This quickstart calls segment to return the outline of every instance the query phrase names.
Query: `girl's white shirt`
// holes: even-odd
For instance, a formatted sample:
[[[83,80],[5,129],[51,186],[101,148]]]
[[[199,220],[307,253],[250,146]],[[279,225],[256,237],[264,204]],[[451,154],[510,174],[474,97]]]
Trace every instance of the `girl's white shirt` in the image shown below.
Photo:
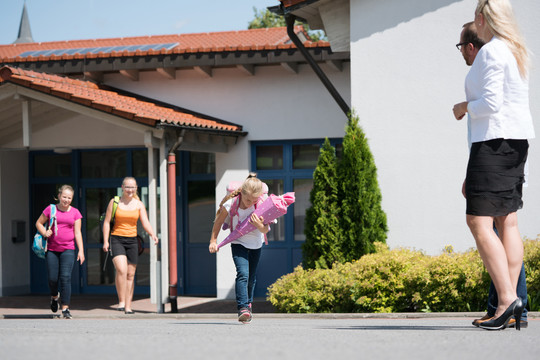
[[[494,36],[491,40],[480,49],[465,80],[465,90],[468,103],[468,111],[470,118],[470,143],[490,140],[499,138],[510,139],[533,139],[535,135],[529,103],[528,79],[523,79],[520,75],[516,60],[511,51],[503,41]]]
[[[233,241],[232,244],[240,244],[249,249],[257,249],[261,248],[264,241],[264,234],[256,229],[248,233]],[[255,211],[255,207],[252,206],[246,209],[237,208],[238,216],[233,216],[232,222],[233,226],[232,228],[236,229],[239,223],[240,223],[245,219],[251,216],[251,214]],[[233,198],[226,201],[223,205],[228,214],[230,213],[230,209],[232,205],[234,198]],[[230,215],[229,214],[227,220],[231,225],[230,219]]]

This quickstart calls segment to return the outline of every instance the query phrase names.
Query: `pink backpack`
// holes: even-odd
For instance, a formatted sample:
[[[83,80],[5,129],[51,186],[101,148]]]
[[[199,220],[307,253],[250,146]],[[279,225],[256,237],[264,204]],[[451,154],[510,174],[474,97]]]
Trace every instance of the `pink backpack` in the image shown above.
[[[234,229],[234,225],[232,220],[234,216],[238,216],[238,206],[239,208],[241,194],[240,194],[234,198],[230,209],[229,210],[229,218],[230,224],[225,221],[222,226],[222,229],[225,230],[230,228],[231,233]],[[263,202],[268,198],[268,187],[263,181],[263,192],[256,203],[254,205],[255,209]],[[242,182],[234,181],[228,184],[227,189],[228,194],[229,194],[238,189],[242,184]],[[265,244],[268,245],[268,242],[266,234],[264,234]]]

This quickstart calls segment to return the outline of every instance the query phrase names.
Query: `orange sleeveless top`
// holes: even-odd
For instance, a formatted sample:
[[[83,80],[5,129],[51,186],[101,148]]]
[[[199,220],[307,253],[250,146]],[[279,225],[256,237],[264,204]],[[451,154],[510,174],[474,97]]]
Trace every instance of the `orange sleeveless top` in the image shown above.
[[[124,210],[119,207],[116,210],[114,226],[111,235],[126,237],[137,237],[137,222],[139,218],[140,213],[138,209],[134,210]]]

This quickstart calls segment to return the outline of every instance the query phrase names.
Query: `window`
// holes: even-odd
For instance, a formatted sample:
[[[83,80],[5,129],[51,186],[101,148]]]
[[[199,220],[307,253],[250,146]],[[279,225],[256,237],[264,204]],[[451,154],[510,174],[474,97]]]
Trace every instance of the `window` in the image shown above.
[[[37,153],[33,159],[33,163],[34,177],[38,178],[55,177],[70,177],[72,174],[72,154],[58,155],[60,154],[43,154]]]
[[[256,168],[259,170],[274,170],[283,168],[283,150],[282,146],[276,145],[268,145],[266,146],[256,146],[257,155],[256,160]]]
[[[289,207],[287,214],[278,220],[277,224],[273,225],[268,237],[269,241],[275,244],[297,244],[292,247],[299,247],[301,242],[305,241],[304,228],[305,215],[306,211],[311,205],[309,199],[310,193],[313,186],[313,172],[317,165],[319,155],[323,140],[305,140],[307,141],[276,142],[272,141],[266,142],[252,142],[252,168],[269,187],[269,193],[279,195],[291,191],[295,192],[295,203]],[[341,152],[341,145],[342,139],[331,139],[331,143],[336,149],[338,156]]]
[[[81,170],[83,178],[122,178],[126,176],[127,172],[127,158],[128,154],[127,151],[121,150],[117,150],[113,151],[86,151],[81,153]]]

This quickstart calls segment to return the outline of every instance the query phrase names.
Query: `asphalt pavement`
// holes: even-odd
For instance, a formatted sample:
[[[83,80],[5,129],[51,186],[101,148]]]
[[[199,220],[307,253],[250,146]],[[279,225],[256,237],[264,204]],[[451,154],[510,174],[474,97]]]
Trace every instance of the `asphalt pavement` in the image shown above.
[[[483,313],[410,313],[388,314],[286,314],[276,313],[272,306],[263,300],[255,302],[253,322],[243,325],[236,320],[234,301],[208,298],[178,297],[178,313],[156,313],[156,305],[146,298],[136,298],[134,305],[135,315],[127,315],[115,310],[115,298],[108,296],[75,296],[72,301],[72,320],[52,317],[48,304],[48,297],[42,296],[0,297],[0,352],[2,359],[27,359],[44,358],[61,359],[156,359],[166,357],[193,359],[236,359],[240,358],[267,359],[462,359],[497,358],[538,359],[540,351],[540,313],[529,313],[529,327],[521,330],[488,331],[471,326],[471,321]]]

